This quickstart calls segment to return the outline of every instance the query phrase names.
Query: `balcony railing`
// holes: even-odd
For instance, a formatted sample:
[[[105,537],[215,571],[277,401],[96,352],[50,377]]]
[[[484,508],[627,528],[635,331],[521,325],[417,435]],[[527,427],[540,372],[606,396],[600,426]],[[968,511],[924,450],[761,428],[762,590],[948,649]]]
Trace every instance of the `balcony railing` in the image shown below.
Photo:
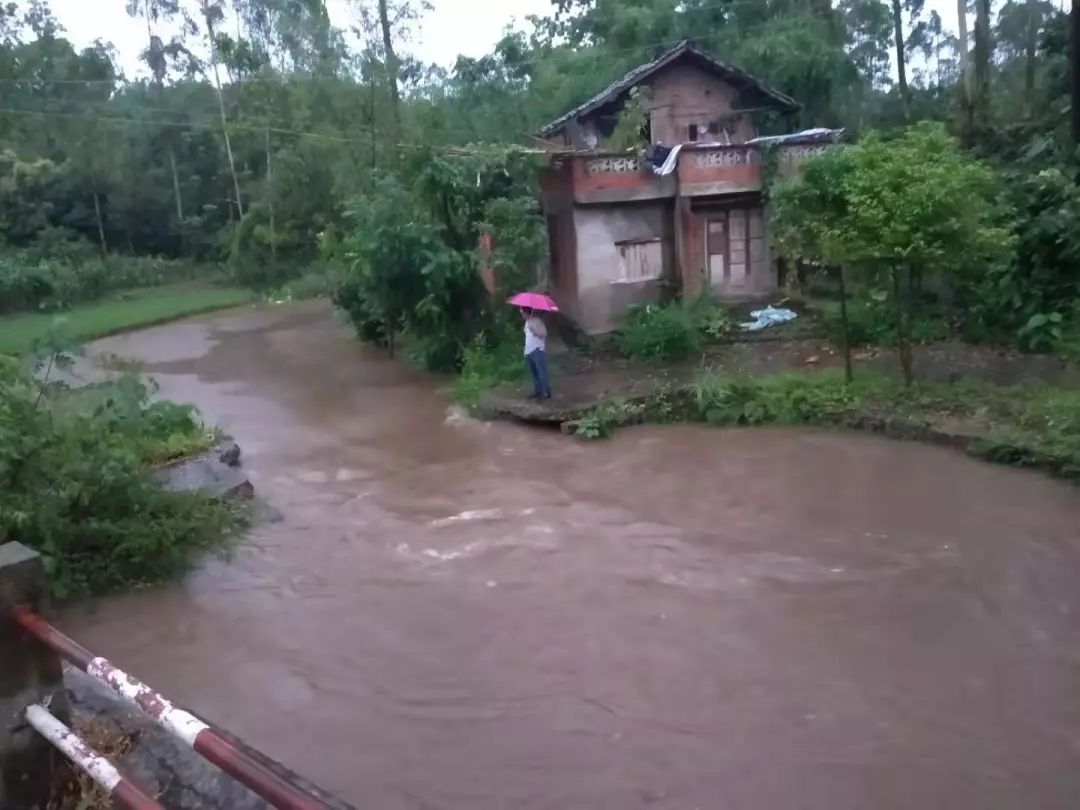
[[[677,193],[683,196],[700,196],[759,192],[762,186],[761,151],[757,145],[736,144],[732,145],[686,146],[679,155],[676,171],[664,176],[655,174],[649,166],[634,155],[596,154],[572,156],[570,174],[574,202],[584,203],[624,202],[672,197]],[[786,144],[778,147],[779,171],[787,173],[806,160],[825,151],[831,144],[813,143],[809,144]]]

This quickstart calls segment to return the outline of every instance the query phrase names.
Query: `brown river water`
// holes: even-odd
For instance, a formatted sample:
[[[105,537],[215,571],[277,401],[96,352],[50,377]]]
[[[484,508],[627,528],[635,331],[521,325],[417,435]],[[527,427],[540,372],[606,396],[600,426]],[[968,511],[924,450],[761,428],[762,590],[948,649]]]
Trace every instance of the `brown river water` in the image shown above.
[[[583,443],[552,432],[456,417],[434,380],[358,345],[323,303],[225,313],[101,341],[96,348],[141,358],[169,396],[194,402],[239,440],[255,488],[283,517],[255,528],[227,558],[211,557],[182,583],[70,609],[59,624],[85,644],[359,807],[387,810],[662,808],[717,810],[900,808],[1074,808],[1080,805],[1080,491],[1038,475],[984,464],[949,450],[862,435],[810,430],[717,430],[695,426],[628,428],[608,442]]]

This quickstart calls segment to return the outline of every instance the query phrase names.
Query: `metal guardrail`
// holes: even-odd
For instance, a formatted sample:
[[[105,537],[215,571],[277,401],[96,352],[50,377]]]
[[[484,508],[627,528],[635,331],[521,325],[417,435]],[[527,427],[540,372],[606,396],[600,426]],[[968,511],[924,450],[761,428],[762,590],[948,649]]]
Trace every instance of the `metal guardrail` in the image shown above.
[[[106,791],[115,804],[129,810],[164,810],[161,805],[121,775],[109,761],[94,751],[74,732],[51,714],[44,706],[36,704],[26,708],[25,715],[28,723],[81,770]]]
[[[12,609],[12,617],[26,632],[150,717],[160,726],[275,807],[284,810],[328,810],[328,806],[310,796],[265,767],[209,725],[189,712],[179,708],[159,693],[101,657],[97,657],[24,605]],[[114,768],[88,748],[75,734],[40,706],[30,706],[26,718],[38,731],[107,789],[122,806],[138,809],[161,807],[116,773]],[[96,772],[88,770],[83,762],[95,762]],[[129,803],[115,789],[121,785]],[[70,746],[71,754],[61,746],[61,741]],[[98,767],[103,761],[111,771]],[[119,779],[110,787],[105,783]],[[83,761],[72,759],[76,753]],[[103,775],[104,783],[95,773]]]

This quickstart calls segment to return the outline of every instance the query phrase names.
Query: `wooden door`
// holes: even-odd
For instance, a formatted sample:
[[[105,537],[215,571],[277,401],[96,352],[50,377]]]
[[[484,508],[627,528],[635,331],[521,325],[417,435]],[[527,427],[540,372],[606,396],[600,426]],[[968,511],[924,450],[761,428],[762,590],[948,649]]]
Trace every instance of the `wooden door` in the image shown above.
[[[709,276],[709,284],[716,291],[721,291],[726,279],[727,267],[727,221],[726,212],[722,212],[718,215],[708,217],[706,225],[706,257]]]
[[[755,266],[764,260],[764,231],[763,220],[759,209],[731,209],[710,214],[706,223],[706,256],[711,290],[717,295],[742,296],[749,294],[752,290],[751,280]]]

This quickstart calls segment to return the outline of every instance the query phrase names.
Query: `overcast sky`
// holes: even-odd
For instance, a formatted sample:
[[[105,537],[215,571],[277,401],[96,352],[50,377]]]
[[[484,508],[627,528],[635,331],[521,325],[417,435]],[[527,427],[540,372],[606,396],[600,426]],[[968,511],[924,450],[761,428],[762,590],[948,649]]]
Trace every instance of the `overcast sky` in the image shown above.
[[[434,10],[425,16],[417,39],[410,48],[411,52],[423,61],[452,67],[458,53],[476,57],[489,52],[507,25],[513,22],[524,23],[527,14],[548,14],[552,8],[551,0],[433,0]],[[142,70],[137,57],[145,44],[146,34],[144,25],[128,16],[125,11],[125,0],[51,0],[51,7],[76,46],[88,44],[99,38],[115,45],[121,66],[129,77],[139,76]],[[956,32],[956,0],[927,0],[927,7],[938,11],[946,28]],[[349,0],[326,0],[334,24],[347,29],[353,21]]]

